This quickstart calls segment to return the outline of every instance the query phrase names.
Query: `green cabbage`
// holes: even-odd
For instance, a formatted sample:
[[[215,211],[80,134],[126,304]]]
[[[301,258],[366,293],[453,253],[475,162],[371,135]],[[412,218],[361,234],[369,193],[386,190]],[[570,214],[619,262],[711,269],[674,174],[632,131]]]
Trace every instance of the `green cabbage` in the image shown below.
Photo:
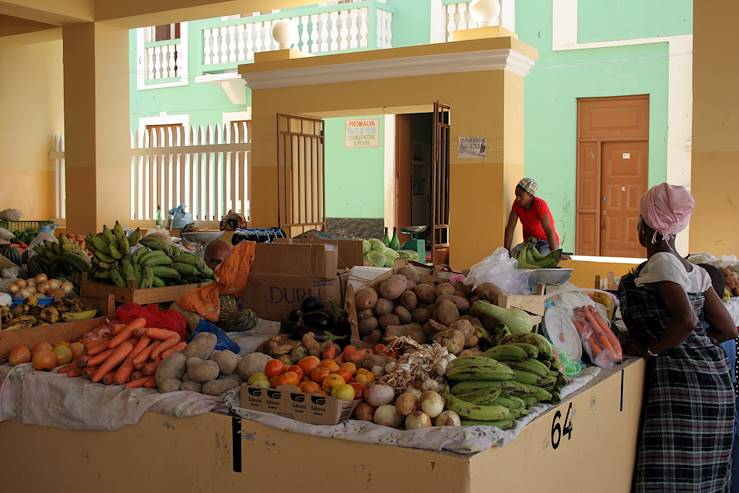
[[[383,252],[386,248],[382,241],[378,239],[374,238],[373,238],[369,240],[369,242],[371,246],[371,250],[376,251]]]
[[[363,255],[366,255],[372,248],[372,247],[371,243],[367,240],[362,240],[363,246]]]
[[[393,266],[395,261],[399,256],[398,252],[394,250],[388,248],[384,252],[385,263],[384,264],[385,267],[391,267]]]
[[[382,251],[372,250],[367,254],[367,259],[371,265],[371,266],[376,267],[384,267],[386,260],[384,253]]]
[[[419,256],[418,252],[413,250],[399,250],[398,252],[399,256],[405,260],[410,261],[418,261],[420,257]]]

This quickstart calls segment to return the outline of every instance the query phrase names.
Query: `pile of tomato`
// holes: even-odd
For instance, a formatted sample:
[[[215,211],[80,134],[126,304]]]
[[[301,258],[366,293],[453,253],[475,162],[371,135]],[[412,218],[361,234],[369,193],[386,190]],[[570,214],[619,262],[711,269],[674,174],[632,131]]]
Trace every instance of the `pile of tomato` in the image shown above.
[[[333,359],[320,359],[316,356],[305,356],[294,365],[289,366],[277,359],[270,360],[265,367],[264,376],[259,375],[256,379],[263,379],[268,381],[270,387],[275,388],[286,385],[297,386],[302,392],[328,395],[341,400],[349,401],[362,398],[363,393],[368,385],[376,380],[376,375],[371,371],[364,368],[358,368],[354,362],[347,361],[340,363]],[[341,354],[341,360],[350,359],[357,350],[351,346],[347,346]]]

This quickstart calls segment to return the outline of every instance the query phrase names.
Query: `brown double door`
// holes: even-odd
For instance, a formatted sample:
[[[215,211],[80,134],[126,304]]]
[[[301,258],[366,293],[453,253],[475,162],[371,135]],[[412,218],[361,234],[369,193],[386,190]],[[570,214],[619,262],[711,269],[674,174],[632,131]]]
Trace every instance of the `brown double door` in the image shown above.
[[[647,190],[648,171],[649,96],[629,96],[609,98],[590,98],[578,100],[577,199],[577,216],[576,253],[583,255],[595,255],[617,257],[643,257],[645,252],[638,242],[636,227],[639,220],[639,198]]]

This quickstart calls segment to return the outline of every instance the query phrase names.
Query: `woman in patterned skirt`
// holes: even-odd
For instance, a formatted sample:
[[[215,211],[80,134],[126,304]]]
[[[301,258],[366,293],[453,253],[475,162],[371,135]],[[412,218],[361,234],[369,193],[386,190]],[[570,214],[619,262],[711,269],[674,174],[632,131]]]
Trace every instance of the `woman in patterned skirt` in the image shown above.
[[[638,447],[634,486],[636,492],[691,492],[717,493],[729,491],[734,409],[734,397],[726,355],[717,343],[737,336],[736,327],[720,299],[711,286],[711,279],[705,270],[682,259],[675,251],[675,235],[687,226],[695,204],[686,188],[661,184],[649,190],[641,199],[641,219],[638,226],[640,243],[647,248],[648,260],[633,273],[623,277],[618,291],[623,318],[629,333],[625,346],[630,354],[647,358],[645,398]]]

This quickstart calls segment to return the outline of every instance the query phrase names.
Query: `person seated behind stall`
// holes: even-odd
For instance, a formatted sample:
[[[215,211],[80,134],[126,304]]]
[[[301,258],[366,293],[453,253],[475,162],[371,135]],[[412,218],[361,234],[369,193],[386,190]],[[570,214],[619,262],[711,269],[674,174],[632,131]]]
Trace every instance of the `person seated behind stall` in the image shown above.
[[[512,206],[505,232],[504,247],[512,253],[522,245],[518,245],[511,252],[511,246],[516,225],[520,219],[523,229],[523,238],[525,242],[533,238],[536,242],[536,246],[540,253],[547,254],[560,248],[560,240],[555,229],[553,216],[547,203],[542,199],[536,196],[538,185],[534,179],[524,177],[518,184],[515,191],[516,198]]]
[[[650,189],[640,200],[641,217],[637,227],[640,244],[647,248],[648,260],[631,273],[622,277],[618,292],[622,315],[629,335],[624,344],[625,353],[646,358],[645,393],[639,438],[633,492],[663,492],[686,491],[727,492],[729,487],[734,415],[734,395],[726,355],[717,343],[738,337],[732,319],[712,285],[710,276],[705,270],[686,261],[675,252],[675,236],[688,226],[695,203],[687,189],[664,183]]]
[[[214,270],[215,270],[217,266],[224,262],[231,254],[233,247],[229,242],[221,239],[217,239],[208,244],[205,250],[204,259],[207,266]]]

